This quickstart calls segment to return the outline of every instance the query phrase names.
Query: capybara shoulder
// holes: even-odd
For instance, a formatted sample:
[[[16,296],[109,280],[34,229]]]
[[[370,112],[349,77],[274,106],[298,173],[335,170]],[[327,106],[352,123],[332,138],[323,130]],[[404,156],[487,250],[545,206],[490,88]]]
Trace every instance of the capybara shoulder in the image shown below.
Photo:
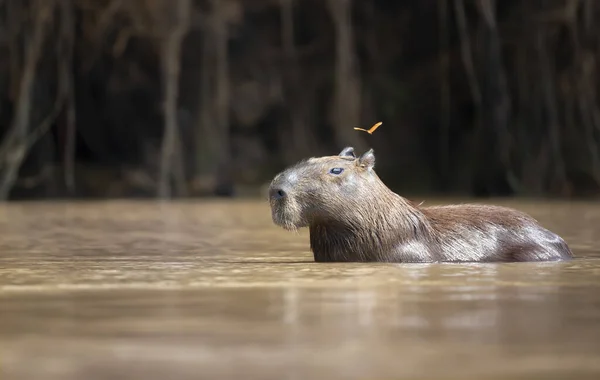
[[[310,245],[316,261],[411,262],[491,262],[568,260],[574,256],[562,238],[538,224],[531,216],[513,209],[499,206],[473,204],[420,207],[390,190],[375,173],[375,156],[372,149],[357,158],[352,147],[346,147],[338,155],[313,158],[302,161],[276,175],[269,187],[269,200],[274,224],[289,230],[308,227],[310,232]]]

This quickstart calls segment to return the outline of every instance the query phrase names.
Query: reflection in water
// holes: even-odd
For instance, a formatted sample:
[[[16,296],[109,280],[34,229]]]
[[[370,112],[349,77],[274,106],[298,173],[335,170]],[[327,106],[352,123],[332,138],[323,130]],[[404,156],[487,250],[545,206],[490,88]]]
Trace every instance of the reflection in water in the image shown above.
[[[296,379],[313,378],[340,379],[400,377],[443,378],[597,378],[600,373],[600,245],[596,240],[600,230],[600,206],[581,204],[515,204],[566,238],[578,259],[563,263],[467,264],[354,264],[314,263],[309,249],[307,231],[288,233],[272,225],[267,204],[261,201],[153,203],[139,202],[28,204],[13,204],[0,207],[0,222],[3,235],[0,241],[0,364],[5,378],[77,379],[82,378],[225,378]]]

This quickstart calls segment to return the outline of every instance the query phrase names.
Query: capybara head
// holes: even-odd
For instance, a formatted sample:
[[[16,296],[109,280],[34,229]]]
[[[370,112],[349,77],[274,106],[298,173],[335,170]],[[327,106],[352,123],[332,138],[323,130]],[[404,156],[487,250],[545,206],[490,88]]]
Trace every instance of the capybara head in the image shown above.
[[[382,184],[374,170],[375,156],[372,149],[357,158],[352,147],[345,147],[338,155],[312,158],[302,161],[278,174],[271,183],[269,189],[269,199],[274,223],[288,230],[293,230],[316,223],[325,223],[350,217],[358,211],[360,203],[368,202],[369,195]]]

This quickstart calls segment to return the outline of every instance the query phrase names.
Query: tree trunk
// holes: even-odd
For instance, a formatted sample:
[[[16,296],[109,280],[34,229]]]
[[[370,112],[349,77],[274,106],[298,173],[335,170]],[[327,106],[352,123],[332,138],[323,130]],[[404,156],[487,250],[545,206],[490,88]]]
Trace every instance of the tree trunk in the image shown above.
[[[505,191],[500,191],[499,187],[509,186],[511,191],[516,191],[517,187],[512,174],[510,163],[510,148],[511,137],[508,129],[511,109],[506,74],[502,60],[500,39],[496,21],[495,0],[479,0],[477,4],[483,20],[482,26],[483,30],[483,76],[481,94],[482,98],[483,126],[491,129],[484,132],[480,147],[483,151],[482,157],[489,156],[488,160],[479,160],[484,165],[480,167],[480,174],[483,178],[483,185],[487,188],[487,192],[494,195]],[[497,182],[495,178],[502,182]],[[490,157],[487,153],[491,153]]]
[[[231,172],[230,123],[229,119],[230,105],[230,89],[228,43],[229,38],[228,34],[226,14],[226,4],[218,0],[212,0],[212,12],[206,17],[208,21],[203,38],[200,92],[200,111],[196,133],[195,145],[197,150],[196,155],[196,168],[195,172],[196,190],[201,192],[222,193],[229,193],[232,181]]]
[[[439,55],[440,59],[439,63],[440,67],[440,125],[439,148],[439,176],[442,187],[445,188],[448,182],[450,158],[450,134],[451,112],[451,90],[449,76],[449,53],[448,6],[448,0],[438,0],[438,21]]]
[[[52,17],[53,1],[47,0],[39,0],[31,3],[30,10],[35,16],[32,39],[26,42],[27,46],[24,65],[19,86],[15,115],[10,127],[0,147],[0,164],[2,168],[0,175],[0,200],[6,200],[13,186],[22,163],[27,153],[27,140],[30,124],[30,115],[32,111],[32,93],[33,87],[46,33],[46,28]]]
[[[216,65],[215,102],[215,122],[218,133],[219,163],[220,168],[219,173],[221,176],[218,180],[220,185],[231,181],[230,175],[231,157],[229,116],[230,106],[230,84],[229,71],[228,40],[229,40],[226,16],[226,4],[221,0],[213,0],[213,12],[212,25],[215,41]]]
[[[213,101],[213,79],[215,75],[215,66],[212,60],[214,49],[211,29],[203,31],[201,71],[200,86],[199,113],[197,125],[195,129],[195,148],[196,165],[195,172],[196,180],[206,176],[210,177],[215,175],[214,162],[218,160],[218,151],[215,147],[214,142],[216,138],[215,135],[219,132],[215,128]]]
[[[311,143],[310,144],[311,135],[306,111],[307,103],[303,92],[297,90],[301,87],[299,77],[299,71],[296,48],[294,38],[295,29],[293,16],[294,0],[280,0],[281,19],[282,29],[282,41],[286,64],[284,68],[284,99],[286,107],[289,111],[289,118],[291,134],[284,130],[280,139],[285,163],[290,164],[309,154]]]
[[[552,183],[550,185],[555,185],[562,187],[565,183],[565,174],[564,163],[560,141],[560,131],[557,99],[555,85],[555,73],[550,64],[551,59],[546,49],[545,31],[538,29],[536,39],[536,53],[538,54],[540,66],[540,84],[542,85],[543,101],[545,110],[547,127],[545,129],[548,133],[550,148],[552,159],[550,160],[551,168],[545,168],[546,175],[551,178]]]
[[[172,197],[171,181],[175,168],[177,151],[180,147],[179,140],[180,139],[178,117],[178,101],[181,45],[184,37],[189,29],[191,6],[191,0],[177,0],[175,10],[175,22],[169,22],[169,30],[162,43],[161,59],[163,76],[164,116],[164,132],[162,141],[158,193],[159,198],[168,198]],[[178,186],[176,190],[177,195],[184,195],[184,184],[176,181]]]
[[[335,25],[336,41],[335,91],[334,100],[334,129],[336,141],[340,148],[350,144],[360,151],[364,149],[364,144],[359,134],[352,127],[360,124],[361,104],[361,97],[360,80],[358,76],[353,37],[351,14],[352,0],[326,0]]]
[[[60,53],[59,62],[61,73],[59,77],[63,82],[61,86],[66,105],[66,118],[65,139],[64,154],[63,159],[65,184],[69,194],[73,195],[75,191],[74,166],[75,156],[76,120],[76,107],[74,90],[73,67],[73,56],[75,36],[75,23],[74,6],[71,0],[61,0],[61,13],[62,17],[61,32],[61,43],[63,48]]]

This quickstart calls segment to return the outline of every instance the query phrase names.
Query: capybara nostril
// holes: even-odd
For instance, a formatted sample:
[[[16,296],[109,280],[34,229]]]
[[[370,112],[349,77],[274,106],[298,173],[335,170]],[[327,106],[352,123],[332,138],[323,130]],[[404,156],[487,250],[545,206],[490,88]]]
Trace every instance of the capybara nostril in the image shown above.
[[[278,200],[283,198],[286,197],[287,194],[286,193],[283,189],[279,188],[273,188],[271,189],[270,190],[270,198],[274,200]]]

